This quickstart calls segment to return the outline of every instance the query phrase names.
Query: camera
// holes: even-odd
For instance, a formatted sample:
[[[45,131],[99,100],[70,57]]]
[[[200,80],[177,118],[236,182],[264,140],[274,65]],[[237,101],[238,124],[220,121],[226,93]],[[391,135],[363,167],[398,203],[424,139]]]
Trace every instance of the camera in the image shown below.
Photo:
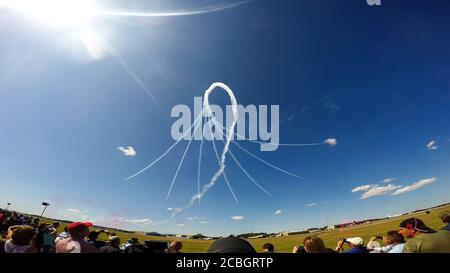
[[[380,235],[377,235],[375,236],[376,240],[382,239],[384,238]]]
[[[341,238],[341,239],[343,242],[344,243],[348,243],[347,239],[345,238]]]

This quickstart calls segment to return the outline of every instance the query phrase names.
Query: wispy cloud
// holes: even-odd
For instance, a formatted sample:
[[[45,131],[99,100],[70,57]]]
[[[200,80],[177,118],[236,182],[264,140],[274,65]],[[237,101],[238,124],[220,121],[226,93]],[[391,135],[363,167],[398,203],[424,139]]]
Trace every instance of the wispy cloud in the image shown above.
[[[328,138],[330,139],[327,139],[323,142],[326,144],[331,145],[329,146],[333,146],[337,145],[337,139],[333,138]]]
[[[173,208],[169,207],[168,209],[167,207],[167,210],[173,212],[177,213],[182,211],[182,209],[180,208]]]
[[[124,222],[132,224],[144,225],[148,224],[152,224],[153,221],[149,219],[124,219]]]
[[[298,117],[301,117],[307,110],[308,112],[309,107],[310,106],[306,105],[302,107],[300,111],[295,112],[290,115],[287,120],[290,121]]]
[[[370,189],[363,193],[360,199],[365,199],[370,198],[375,196],[379,196],[383,195],[388,194],[402,187],[400,186],[395,185],[391,184],[388,184],[390,185],[382,186],[375,185],[370,188]]]
[[[276,211],[275,210],[274,215],[279,215],[283,213],[284,212],[280,209]]]
[[[120,147],[116,148],[120,151],[127,157],[132,157],[136,156],[137,153],[136,152],[134,148],[130,146],[126,148],[121,146]]]
[[[198,223],[202,224],[207,224],[209,222],[205,221],[202,221]]]
[[[421,188],[434,182],[437,180],[437,177],[431,177],[433,178],[428,178],[420,180],[412,184],[399,189],[392,193],[392,195],[396,195],[404,193],[413,191],[417,189]]]
[[[240,221],[244,219],[244,216],[232,216],[231,219],[235,221]]]
[[[361,185],[363,186],[359,186],[353,189],[352,189],[351,193],[352,192],[367,191],[368,190],[373,187],[371,186],[373,185]]]
[[[435,140],[431,140],[433,141],[428,142],[426,146],[426,149],[430,151],[435,150],[439,149],[438,148],[437,141]]]
[[[81,211],[77,209],[73,209],[70,208],[66,210],[73,213],[81,213]]]
[[[184,224],[177,224],[178,227],[184,227],[186,225]]]
[[[386,178],[381,181],[383,183],[389,183],[393,182],[397,180],[396,178]]]
[[[313,207],[317,205],[317,203],[315,202],[311,203],[310,203],[305,206],[309,206],[307,207]]]

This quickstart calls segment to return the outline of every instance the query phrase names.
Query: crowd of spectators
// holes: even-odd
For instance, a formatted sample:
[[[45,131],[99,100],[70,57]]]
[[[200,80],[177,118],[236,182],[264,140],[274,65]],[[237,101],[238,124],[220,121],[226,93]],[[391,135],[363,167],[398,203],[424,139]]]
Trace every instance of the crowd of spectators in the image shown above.
[[[0,249],[6,253],[149,253],[180,253],[183,247],[182,241],[175,241],[169,244],[162,242],[153,242],[152,244],[140,243],[137,238],[132,238],[121,244],[120,238],[113,232],[102,229],[92,230],[93,224],[89,222],[79,222],[71,223],[64,227],[64,231],[58,232],[61,223],[41,223],[39,218],[32,217],[6,210],[0,210],[0,230],[2,237],[6,239]],[[440,218],[445,225],[441,230],[434,230],[425,225],[423,221],[415,217],[404,220],[399,225],[398,230],[392,230],[383,235],[372,236],[366,245],[364,239],[360,237],[343,238],[338,241],[335,249],[327,248],[322,239],[317,236],[306,237],[301,244],[293,247],[292,253],[450,253],[450,211],[445,211],[440,214]],[[207,253],[258,253],[247,240],[231,236],[214,241],[209,248]],[[263,245],[262,253],[273,253],[277,250],[273,244],[268,242]],[[108,240],[99,240],[100,234],[105,234]]]

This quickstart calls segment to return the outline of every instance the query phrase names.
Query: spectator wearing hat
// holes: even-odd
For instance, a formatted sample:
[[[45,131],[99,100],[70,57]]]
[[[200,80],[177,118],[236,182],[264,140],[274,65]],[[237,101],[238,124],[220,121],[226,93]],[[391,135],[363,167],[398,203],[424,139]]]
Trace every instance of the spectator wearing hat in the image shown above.
[[[437,232],[426,226],[423,221],[417,218],[409,218],[400,223],[399,228],[399,233],[405,237],[410,239],[406,243],[403,250],[403,253],[450,253],[450,233],[444,230],[441,230]]]
[[[110,236],[108,240],[108,245],[100,247],[98,252],[101,253],[119,253],[121,252],[119,246],[120,248],[120,238],[117,236]]]
[[[354,237],[352,238],[342,239],[337,243],[336,252],[339,252],[343,250],[344,243],[348,243],[349,247],[351,248],[343,253],[351,253],[349,254],[358,253],[367,253],[369,252],[365,246],[364,248],[364,242],[363,238],[359,237]]]
[[[446,210],[448,211],[444,211],[439,214],[439,217],[446,226],[441,229],[443,230],[450,231],[450,211]]]
[[[85,238],[89,235],[89,227],[93,227],[93,224],[89,222],[76,222],[68,225],[67,229],[70,234],[69,238],[61,240],[56,244],[56,253],[97,253],[97,249],[86,241],[85,242]]]
[[[88,237],[88,243],[89,243],[95,247],[95,248],[99,249],[104,246],[106,245],[106,243],[102,241],[99,241],[98,238],[101,232],[102,231],[90,231]]]

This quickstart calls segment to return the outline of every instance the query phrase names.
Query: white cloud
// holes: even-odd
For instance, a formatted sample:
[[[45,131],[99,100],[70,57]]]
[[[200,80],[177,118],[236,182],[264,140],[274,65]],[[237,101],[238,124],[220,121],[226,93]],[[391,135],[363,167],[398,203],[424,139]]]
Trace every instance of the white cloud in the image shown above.
[[[124,147],[118,147],[117,149],[123,153],[126,157],[132,157],[136,156],[136,152],[133,147],[130,146],[126,148]]]
[[[337,145],[337,139],[333,138],[328,138],[330,139],[327,139],[323,142],[326,144],[331,145],[329,146],[333,146]]]
[[[207,224],[209,222],[205,221],[201,221],[200,224]]]
[[[359,186],[353,189],[352,189],[351,193],[352,192],[367,191],[373,187],[372,185],[361,185],[363,186]]]
[[[436,181],[437,179],[437,177],[433,177],[431,178],[423,179],[416,182],[410,185],[404,187],[395,191],[392,195],[396,195],[404,193],[413,191],[420,188],[430,184]]]
[[[310,203],[305,206],[312,207],[317,205],[317,203],[315,202],[311,203]]]
[[[283,211],[281,209],[276,211],[275,210],[274,215],[279,215],[283,213]]]
[[[433,140],[431,141],[426,145],[426,149],[431,151],[432,150],[436,150],[438,149],[437,142],[438,141]]]
[[[73,209],[70,208],[66,210],[73,213],[81,213],[81,211],[77,209]]]
[[[184,227],[186,225],[184,224],[177,224],[178,227]]]
[[[182,209],[180,208],[172,208],[170,207],[166,209],[169,211],[176,212],[177,213],[182,211]]]
[[[134,224],[141,224],[139,225],[146,224],[151,224],[152,222],[152,220],[148,219],[125,219],[124,222]]]
[[[370,188],[370,189],[363,193],[360,199],[366,199],[371,197],[383,195],[388,194],[402,187],[400,186],[395,185],[391,184],[386,185],[388,186],[381,186],[375,185]]]
[[[244,216],[232,216],[231,219],[235,221],[240,221],[244,219]]]
[[[380,182],[385,183],[389,183],[393,182],[397,180],[396,178],[386,178]]]
[[[187,217],[186,220],[191,221],[193,221],[199,218],[200,217],[194,216],[196,217]]]

